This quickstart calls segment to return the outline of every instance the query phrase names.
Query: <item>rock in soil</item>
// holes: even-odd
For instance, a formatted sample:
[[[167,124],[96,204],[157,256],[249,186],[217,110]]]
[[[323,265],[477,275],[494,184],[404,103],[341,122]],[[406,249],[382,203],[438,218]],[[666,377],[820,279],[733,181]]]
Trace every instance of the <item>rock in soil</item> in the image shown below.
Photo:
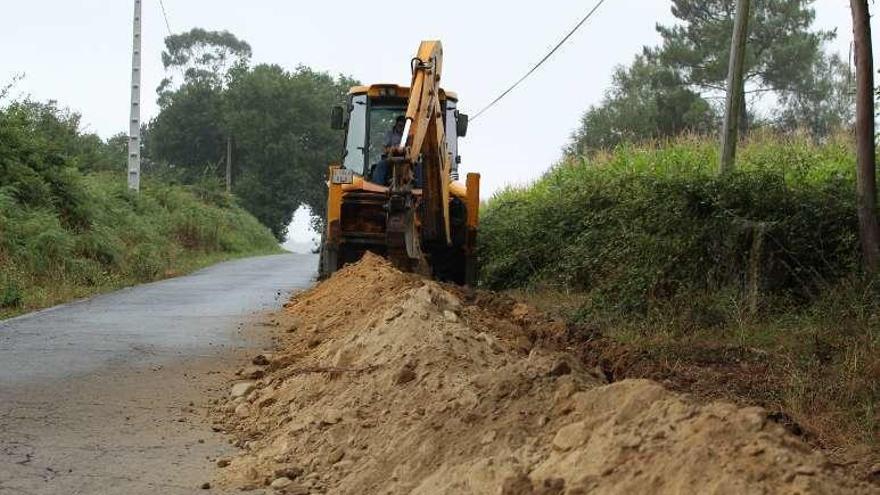
[[[293,483],[291,479],[284,477],[278,477],[271,482],[270,487],[276,490],[282,490],[288,487]]]
[[[230,398],[235,399],[240,397],[244,397],[254,390],[256,386],[256,382],[252,380],[237,383],[231,387],[230,394]]]
[[[284,477],[294,480],[301,476],[303,474],[303,470],[301,468],[293,466],[277,469],[274,473],[275,478]]]

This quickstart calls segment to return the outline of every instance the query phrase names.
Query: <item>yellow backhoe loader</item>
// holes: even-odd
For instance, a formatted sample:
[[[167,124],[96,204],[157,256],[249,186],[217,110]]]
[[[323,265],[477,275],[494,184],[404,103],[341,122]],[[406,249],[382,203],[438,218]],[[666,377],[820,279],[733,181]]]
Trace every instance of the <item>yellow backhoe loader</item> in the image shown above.
[[[324,278],[348,263],[356,262],[367,250],[384,256],[402,270],[420,272],[440,280],[471,285],[476,277],[475,247],[479,218],[479,174],[468,174],[464,185],[458,182],[458,138],[466,136],[468,117],[457,110],[458,97],[440,87],[443,58],[441,41],[423,41],[411,62],[412,80],[409,88],[388,83],[354,87],[349,91],[347,107],[334,107],[331,117],[332,127],[346,130],[342,162],[329,167],[326,219],[321,248],[320,273]]]

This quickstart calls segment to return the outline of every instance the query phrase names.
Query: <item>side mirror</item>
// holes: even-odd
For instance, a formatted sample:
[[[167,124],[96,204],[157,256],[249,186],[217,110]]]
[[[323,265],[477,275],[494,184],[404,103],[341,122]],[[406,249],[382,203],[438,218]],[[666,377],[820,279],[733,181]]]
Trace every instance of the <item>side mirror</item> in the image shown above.
[[[344,130],[344,110],[342,106],[334,106],[331,111],[331,128],[334,130]]]
[[[468,125],[469,118],[467,114],[463,114],[456,112],[456,132],[458,137],[465,137],[467,133]]]

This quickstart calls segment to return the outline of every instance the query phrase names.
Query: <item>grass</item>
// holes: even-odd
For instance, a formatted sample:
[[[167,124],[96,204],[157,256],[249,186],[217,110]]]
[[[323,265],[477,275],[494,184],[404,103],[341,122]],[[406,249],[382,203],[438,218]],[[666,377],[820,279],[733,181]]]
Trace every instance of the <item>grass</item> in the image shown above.
[[[877,409],[880,396],[880,327],[877,322],[877,303],[871,301],[848,315],[844,308],[855,308],[858,303],[838,301],[845,295],[855,298],[862,284],[843,284],[834,296],[811,307],[770,317],[749,318],[711,326],[700,326],[683,320],[674,311],[649,318],[619,314],[585,318],[579,311],[590,296],[539,289],[515,290],[512,295],[546,312],[560,316],[576,326],[591,329],[573,334],[575,340],[582,334],[603,336],[593,342],[574,342],[574,347],[585,344],[584,357],[606,368],[614,378],[651,378],[662,382],[671,388],[709,400],[723,399],[750,405],[760,405],[781,416],[792,430],[817,446],[831,451],[840,460],[860,460],[866,469],[880,461],[880,415]]]
[[[116,288],[178,275],[224,259],[281,251],[272,234],[215,183],[206,182],[188,186],[171,185],[149,177],[143,181],[140,195],[127,191],[124,167],[128,137],[118,136],[106,141],[81,131],[80,116],[53,103],[40,103],[29,100],[3,101],[5,92],[0,90],[0,319]]]
[[[600,361],[614,377],[648,377],[708,399],[724,399],[765,406],[793,431],[844,460],[857,459],[866,470],[880,459],[880,293],[878,282],[860,276],[854,193],[855,162],[850,139],[843,135],[820,145],[798,136],[757,135],[739,149],[737,173],[722,178],[716,174],[717,147],[714,141],[690,137],[666,142],[624,146],[595,156],[567,158],[531,186],[503,191],[488,201],[482,214],[481,238],[482,282],[488,288],[513,292],[516,296],[590,331],[573,331],[572,338],[586,359]]]
[[[220,261],[247,256],[280,252],[280,248],[271,233],[253,217],[235,204],[233,198],[192,187],[174,186],[147,180],[138,196],[126,191],[123,175],[95,172],[78,178],[85,225],[65,225],[64,215],[54,208],[25,206],[11,194],[0,190],[0,319],[122,287],[184,274]]]

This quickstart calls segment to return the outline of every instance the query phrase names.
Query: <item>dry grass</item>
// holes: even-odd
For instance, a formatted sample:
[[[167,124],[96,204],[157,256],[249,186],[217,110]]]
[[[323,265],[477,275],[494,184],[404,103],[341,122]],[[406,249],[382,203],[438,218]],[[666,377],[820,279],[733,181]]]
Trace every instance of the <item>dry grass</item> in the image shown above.
[[[679,317],[623,318],[616,316],[585,318],[578,312],[588,301],[588,295],[543,289],[508,291],[509,295],[542,311],[564,318],[575,326],[589,329],[572,332],[572,346],[579,349],[583,358],[601,365],[613,378],[652,378],[675,390],[690,393],[703,400],[723,399],[746,405],[759,405],[769,410],[773,417],[818,448],[827,452],[834,461],[851,467],[866,479],[880,480],[877,468],[880,461],[880,330],[876,308],[850,306],[834,308],[837,300],[846,299],[845,292],[854,290],[854,286],[835,291],[834,301],[824,300],[808,310],[773,318],[746,318],[710,328],[700,327]]]

